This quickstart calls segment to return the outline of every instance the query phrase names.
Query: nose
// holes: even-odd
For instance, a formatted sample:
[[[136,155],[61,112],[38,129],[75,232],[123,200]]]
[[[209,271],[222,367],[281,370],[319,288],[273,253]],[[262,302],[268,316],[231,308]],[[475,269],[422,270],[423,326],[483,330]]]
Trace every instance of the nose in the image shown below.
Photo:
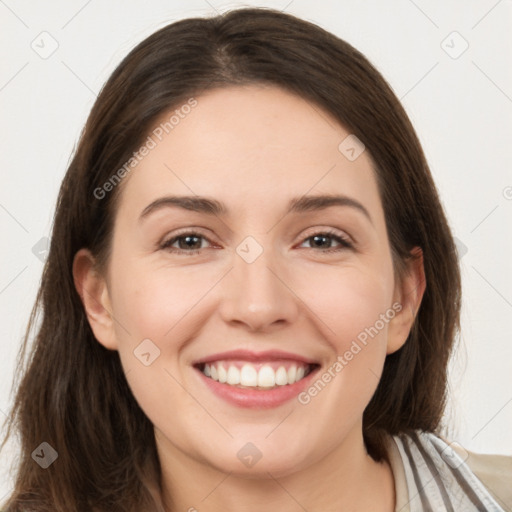
[[[221,292],[222,296],[220,308],[220,314],[225,322],[234,326],[241,325],[251,331],[271,332],[294,322],[299,314],[300,301],[290,285],[291,278],[272,250],[266,248],[255,260],[251,262],[238,254],[234,254],[233,268],[221,283],[222,288]]]

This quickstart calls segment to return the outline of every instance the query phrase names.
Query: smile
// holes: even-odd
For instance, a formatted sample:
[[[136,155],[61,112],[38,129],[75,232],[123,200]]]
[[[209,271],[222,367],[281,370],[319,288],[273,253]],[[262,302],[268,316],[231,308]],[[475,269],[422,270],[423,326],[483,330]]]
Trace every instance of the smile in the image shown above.
[[[301,380],[308,375],[313,369],[315,365],[291,361],[271,361],[263,363],[255,363],[247,361],[217,361],[201,365],[200,368],[205,376],[215,381],[242,389],[253,389],[266,390],[281,386],[291,385]]]

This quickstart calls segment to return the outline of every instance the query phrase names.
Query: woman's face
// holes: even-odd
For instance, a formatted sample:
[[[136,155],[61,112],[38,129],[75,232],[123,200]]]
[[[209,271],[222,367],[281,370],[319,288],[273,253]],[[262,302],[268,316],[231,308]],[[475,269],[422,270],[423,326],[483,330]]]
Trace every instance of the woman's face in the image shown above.
[[[118,350],[132,393],[155,427],[158,448],[162,457],[186,458],[224,472],[283,475],[302,469],[343,446],[361,444],[362,414],[378,384],[386,354],[398,349],[405,341],[412,317],[402,287],[395,282],[383,211],[369,155],[357,141],[325,111],[279,88],[254,85],[213,90],[196,98],[195,107],[180,109],[179,119],[149,134],[155,144],[124,179],[113,234],[112,251],[104,284],[90,287],[108,313],[89,316],[97,339],[108,348]],[[331,202],[315,199],[321,196],[339,197]],[[168,122],[175,109],[161,118]],[[207,360],[210,377],[202,371]],[[241,378],[246,387],[234,384]]]

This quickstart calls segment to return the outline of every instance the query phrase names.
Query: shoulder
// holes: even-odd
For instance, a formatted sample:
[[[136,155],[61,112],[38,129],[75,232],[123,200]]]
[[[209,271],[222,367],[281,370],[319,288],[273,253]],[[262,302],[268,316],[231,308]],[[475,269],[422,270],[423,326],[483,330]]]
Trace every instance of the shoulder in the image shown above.
[[[396,446],[394,461],[395,482],[405,479],[407,494],[403,496],[411,505],[411,511],[415,507],[422,510],[426,507],[435,510],[481,510],[499,512],[512,512],[512,457],[501,455],[487,455],[467,451],[463,447],[436,434],[417,430],[392,436]]]
[[[468,451],[453,442],[451,446],[465,462],[476,476],[493,496],[500,505],[508,512],[512,512],[512,456],[488,454],[484,454]]]

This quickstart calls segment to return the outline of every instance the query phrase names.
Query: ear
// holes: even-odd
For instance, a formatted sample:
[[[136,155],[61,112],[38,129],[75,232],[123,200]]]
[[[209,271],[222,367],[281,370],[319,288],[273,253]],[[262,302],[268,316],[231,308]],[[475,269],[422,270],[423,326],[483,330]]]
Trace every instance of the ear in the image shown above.
[[[85,249],[81,249],[75,255],[73,263],[73,271],[74,283],[83,303],[87,318],[96,339],[109,350],[117,350],[117,342],[115,336],[114,323],[111,311],[111,304],[106,279],[96,270],[95,259],[89,250]]]
[[[419,247],[415,247],[411,252],[411,257],[407,263],[407,268],[403,279],[395,284],[393,304],[393,309],[398,312],[388,325],[388,331],[387,354],[390,354],[400,349],[405,343],[412,328],[422,300],[426,286],[423,258],[423,250]]]

